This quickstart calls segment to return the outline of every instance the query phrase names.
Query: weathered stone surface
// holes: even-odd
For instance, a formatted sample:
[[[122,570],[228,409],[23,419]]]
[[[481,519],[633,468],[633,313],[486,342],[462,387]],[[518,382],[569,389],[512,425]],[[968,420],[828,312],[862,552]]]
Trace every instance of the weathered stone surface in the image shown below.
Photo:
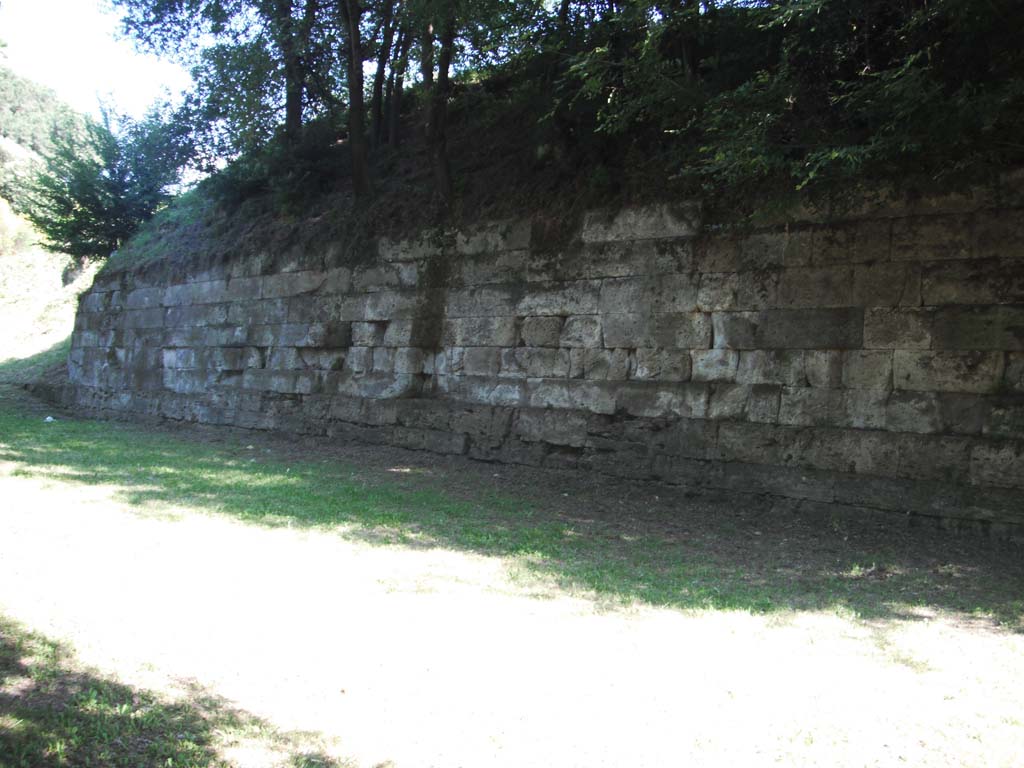
[[[897,389],[946,392],[993,392],[999,386],[1003,373],[1004,360],[1002,353],[968,352],[918,352],[897,350],[894,354],[894,383]]]
[[[740,353],[733,350],[721,349],[695,350],[691,353],[692,361],[692,377],[694,381],[734,381],[737,375]]]
[[[589,315],[581,315],[567,318],[555,344],[563,347],[574,348],[599,349],[602,345],[602,324],[599,316]]]
[[[228,263],[196,259],[103,276],[81,300],[69,357],[69,400],[95,412],[144,415],[361,440],[560,468],[585,468],[625,477],[656,477],[700,487],[753,491],[819,502],[1024,524],[1020,449],[1024,431],[1024,224],[1021,213],[914,205],[851,211],[851,220],[827,223],[820,211],[793,225],[699,237],[691,217],[663,207],[589,217],[579,240],[567,243],[533,222],[501,222],[399,242],[379,241],[376,258],[350,258],[338,249],[292,248]],[[559,247],[531,250],[534,241]]]
[[[565,322],[564,318],[557,316],[537,316],[523,318],[521,326],[521,341],[525,346],[542,347],[556,347],[560,345],[560,339],[562,335],[562,329]],[[595,345],[584,345],[579,346],[597,346]]]
[[[715,348],[748,349],[824,348],[851,349],[861,348],[863,339],[863,310],[859,308],[815,310],[770,310],[758,312],[713,313]]]
[[[865,316],[864,347],[870,349],[929,349],[932,344],[932,329],[934,317],[934,310],[894,309],[873,309],[867,309]]]
[[[597,211],[586,215],[581,236],[584,243],[594,243],[614,241],[694,237],[699,230],[701,217],[700,205],[695,203],[681,203],[673,205],[660,205],[641,208],[629,208],[618,211]]]
[[[857,389],[866,389],[889,390],[893,388],[892,372],[893,366],[893,353],[885,350],[859,350],[844,353],[843,384],[846,388]]]
[[[892,259],[899,261],[921,261],[954,260],[971,258],[973,251],[972,243],[973,235],[971,217],[966,215],[954,215],[952,216],[919,216],[897,219],[893,222],[892,239]]]
[[[934,316],[932,331],[933,348],[949,350],[1024,350],[1024,305],[1019,306],[944,307],[937,310]]]

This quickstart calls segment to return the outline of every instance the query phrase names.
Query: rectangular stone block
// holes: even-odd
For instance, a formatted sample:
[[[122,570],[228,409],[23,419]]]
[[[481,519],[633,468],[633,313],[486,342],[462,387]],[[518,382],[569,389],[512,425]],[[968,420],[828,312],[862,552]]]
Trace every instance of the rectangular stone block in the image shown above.
[[[373,373],[387,374],[395,372],[395,364],[396,352],[395,348],[385,347],[376,347],[373,351]]]
[[[514,350],[503,350],[497,347],[470,347],[465,349],[462,359],[462,371],[468,375],[490,376],[497,375],[501,367],[503,353],[510,352]],[[509,375],[506,370],[502,375]],[[525,372],[521,375],[525,376]]]
[[[735,461],[759,464],[783,465],[789,463],[787,456],[792,450],[799,432],[788,428],[765,424],[753,424],[741,422],[723,422],[719,424],[718,439],[718,459],[727,462]]]
[[[653,344],[637,344],[636,346],[650,346],[681,350],[708,349],[712,342],[712,330],[711,315],[695,311],[694,313],[665,314],[654,316],[654,333]]]
[[[205,304],[193,306],[178,306],[170,307],[165,310],[165,320],[167,328],[173,328],[222,325],[228,323],[229,305],[225,304]]]
[[[522,342],[525,346],[538,347],[559,347],[564,321],[563,317],[556,316],[534,316],[522,318],[520,333]]]
[[[571,350],[571,352],[583,352],[581,378],[604,381],[625,381],[628,377],[630,366],[630,355],[627,349],[601,350],[585,349],[587,350]]]
[[[558,342],[562,347],[573,348],[583,348],[598,349],[602,347],[602,325],[600,317],[595,315],[587,316],[567,317],[564,327],[561,331]]]
[[[843,386],[852,389],[862,389],[889,390],[893,388],[892,375],[892,368],[893,352],[886,350],[857,350],[844,353]]]
[[[359,346],[380,346],[384,344],[384,340],[388,324],[386,321],[370,321],[366,322],[353,322],[350,324],[352,345]]]
[[[1024,260],[987,260],[939,262],[924,265],[922,282],[923,304],[934,306],[956,304],[1001,304],[1024,303]]]
[[[130,310],[123,313],[123,328],[128,329],[161,328],[164,324],[164,312],[160,307],[146,309]]]
[[[365,294],[364,318],[350,318],[354,319],[379,320],[408,319],[416,316],[418,309],[418,303],[417,296],[412,292],[386,291]],[[337,319],[350,319],[342,316]]]
[[[783,266],[787,263],[787,252],[799,250],[797,242],[805,240],[803,235],[808,233],[799,233],[795,232],[772,232],[752,234],[742,236],[728,235],[709,235],[699,241],[696,257],[698,269],[702,272],[732,272],[761,271]],[[810,238],[806,237],[806,244],[809,245]]]
[[[811,387],[832,388],[838,388],[842,386],[843,353],[839,351],[827,350],[810,350],[804,352],[804,366],[807,382]]]
[[[515,314],[522,316],[537,315],[556,315],[561,316],[598,314],[601,281],[576,281],[567,283],[538,284],[530,289],[516,305]]]
[[[897,389],[922,391],[967,392],[983,393],[995,391],[999,385],[1003,374],[1003,355],[999,353],[969,352],[920,352],[896,350],[894,354],[894,384]]]
[[[651,316],[642,314],[612,314],[602,316],[603,330],[603,344],[606,349],[623,348],[652,347],[656,345],[654,320]]]
[[[812,229],[812,264],[846,264],[885,261],[890,259],[891,235],[891,226],[888,220],[880,220],[818,226]]]
[[[620,385],[615,397],[616,408],[624,411],[631,416],[651,418],[667,417],[704,418],[707,413],[708,387],[703,384],[678,384],[673,386],[652,382],[637,382]]]
[[[715,420],[731,419],[736,420],[741,420],[746,418],[747,403],[750,396],[751,386],[726,382],[712,382],[709,387],[709,397],[707,418]]]
[[[631,368],[631,378],[639,380],[686,381],[690,379],[690,361],[689,354],[683,351],[640,348],[635,351]]]
[[[505,316],[515,314],[513,309],[516,303],[515,292],[511,287],[488,285],[490,286],[479,286],[450,291],[446,297],[446,316],[451,317],[458,317]]]
[[[840,391],[821,388],[799,387],[782,387],[778,419],[779,424],[791,426],[828,426],[832,424],[837,402],[841,395]]]
[[[898,261],[927,261],[967,259],[972,257],[972,224],[970,215],[946,215],[942,216],[915,216],[893,220],[892,259]]]
[[[163,303],[163,298],[165,289],[161,287],[149,287],[145,288],[140,288],[130,291],[125,297],[124,308],[128,310],[144,310],[161,307]]]
[[[652,448],[658,454],[666,454],[697,459],[709,459],[717,454],[717,442],[718,426],[716,422],[703,419],[691,419],[685,418],[674,422],[664,429],[656,433],[652,440]]]
[[[583,410],[601,414],[610,414],[616,411],[615,390],[608,385],[599,382],[547,379],[531,379],[527,381],[528,387],[528,402],[531,407],[546,408],[562,408]]]
[[[474,317],[472,318],[455,318],[444,321],[441,343],[445,346],[500,346],[509,347],[514,346],[517,335],[515,317]]]
[[[1012,392],[1024,392],[1024,353],[1011,353],[1007,354],[1004,382],[1006,389]]]
[[[934,392],[923,392],[893,391],[889,396],[885,408],[885,429],[894,432],[908,432],[926,434],[941,432],[943,426],[939,398]]]
[[[813,428],[801,433],[792,450],[792,463],[816,469],[888,476],[896,476],[899,457],[899,444],[889,433],[844,429]]]
[[[988,421],[988,416],[991,406],[991,398],[987,395],[955,393],[937,393],[942,431],[956,434],[975,435],[980,434],[984,426]]]
[[[979,211],[975,216],[974,228],[975,238],[975,255],[979,258],[1024,259],[1024,209],[1017,208],[994,211]]]
[[[402,347],[395,350],[394,367],[395,373],[408,374],[420,374],[423,370],[424,353],[421,349],[408,347]]]
[[[983,432],[986,436],[1009,439],[1024,440],[1024,397],[1010,395],[991,400],[990,407],[986,417]]]
[[[949,350],[1024,350],[1024,305],[1020,306],[944,307],[936,311],[932,327],[933,348]]]
[[[262,279],[262,291],[261,296],[268,299],[289,297],[307,293],[311,293],[319,289],[325,281],[326,277],[322,271],[314,271],[308,270],[268,275]]]
[[[747,384],[778,384],[790,386],[804,386],[806,379],[803,352],[798,350],[744,350],[739,353],[739,360],[736,375],[736,382]]]
[[[737,376],[740,352],[726,349],[713,349],[711,350],[695,350],[691,352],[692,366],[692,377],[694,381],[734,381]]]
[[[929,349],[932,344],[932,328],[935,310],[927,309],[887,309],[873,308],[867,310],[865,316],[864,347],[871,349]]]
[[[852,266],[831,266],[827,267],[801,268],[788,268],[782,273],[777,304],[783,308],[811,308],[846,307],[854,304],[854,270]]]
[[[859,265],[854,269],[852,303],[858,306],[869,307],[894,307],[901,306],[916,307],[922,304],[922,274],[920,265],[913,263],[879,263]]]
[[[851,390],[827,390],[834,394],[831,415],[832,426],[860,429],[884,429],[886,424],[886,407],[890,391],[878,389]]]
[[[531,243],[532,221],[528,219],[510,220],[490,222],[463,230],[455,233],[455,251],[462,256],[495,253],[503,251],[528,249]]]
[[[228,320],[230,324],[242,326],[249,325],[263,325],[283,323],[287,322],[288,312],[288,305],[286,301],[278,299],[233,303],[228,306]]]
[[[810,310],[770,310],[755,312],[714,313],[714,347],[719,348],[744,349],[857,349],[862,346],[864,309],[859,308]]]
[[[553,444],[581,447],[587,442],[587,414],[580,411],[524,408],[518,411],[513,422],[513,433],[521,439],[530,442],[545,442]]]
[[[965,482],[969,479],[971,456],[971,449],[974,443],[970,438],[904,434],[899,439],[899,453],[898,476],[920,480],[931,480],[958,483]]]
[[[746,406],[746,419],[751,422],[766,424],[774,424],[778,422],[780,408],[782,387],[778,385],[764,384],[756,384],[751,386]]]

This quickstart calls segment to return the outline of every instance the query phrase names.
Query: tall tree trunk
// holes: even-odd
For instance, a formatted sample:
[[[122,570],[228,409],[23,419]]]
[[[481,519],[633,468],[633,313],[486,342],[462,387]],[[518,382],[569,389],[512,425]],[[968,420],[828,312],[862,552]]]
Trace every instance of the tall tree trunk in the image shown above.
[[[275,23],[277,42],[282,54],[285,76],[285,140],[290,145],[294,145],[301,135],[304,80],[292,15],[293,7],[292,0],[277,0],[275,7]]]
[[[384,129],[383,120],[384,113],[383,94],[387,65],[390,60],[395,28],[394,19],[397,3],[393,0],[385,0],[384,7],[384,16],[382,20],[382,36],[372,88],[370,115],[371,119],[371,145],[375,147],[381,143]]]
[[[398,53],[396,59],[392,62],[391,71],[392,78],[388,100],[388,143],[393,147],[397,147],[400,142],[400,126],[401,108],[404,92],[404,82],[408,66],[408,59],[413,37],[410,33],[408,26],[403,25],[399,32]]]
[[[342,0],[339,6],[347,39],[347,73],[349,97],[348,115],[349,133],[349,140],[352,162],[353,187],[357,202],[365,200],[371,192],[371,184],[367,153],[365,129],[362,64],[363,60],[359,23],[364,9],[358,0]]]
[[[436,85],[431,89],[428,130],[428,139],[437,195],[445,209],[450,208],[453,197],[453,188],[447,149],[447,106],[450,89],[449,71],[454,50],[455,26],[454,14],[450,11],[443,23],[439,38],[440,46],[438,61],[438,72]]]

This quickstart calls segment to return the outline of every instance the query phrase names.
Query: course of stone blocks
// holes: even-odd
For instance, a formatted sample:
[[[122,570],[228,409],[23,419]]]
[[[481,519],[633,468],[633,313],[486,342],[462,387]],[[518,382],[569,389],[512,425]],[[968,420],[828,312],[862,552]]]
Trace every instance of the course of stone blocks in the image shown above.
[[[702,226],[700,206],[686,203],[588,214],[568,243],[545,245],[543,221],[508,221],[399,241],[378,240],[375,250],[345,264],[336,251],[256,254],[227,264],[189,259],[103,274],[81,301],[71,352],[67,401],[95,413],[153,417],[283,431],[462,454],[485,460],[588,469],[617,475],[1013,526],[1024,523],[1024,210],[978,199],[904,204],[825,220],[811,216],[756,230],[731,231]]]

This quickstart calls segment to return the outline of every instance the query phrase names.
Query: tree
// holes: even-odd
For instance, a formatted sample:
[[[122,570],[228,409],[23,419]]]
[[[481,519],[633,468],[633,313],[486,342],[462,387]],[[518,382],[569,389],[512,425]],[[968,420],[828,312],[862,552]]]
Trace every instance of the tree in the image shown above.
[[[189,159],[191,148],[178,129],[156,111],[137,123],[120,117],[117,121],[105,112],[102,122],[89,121],[85,141],[75,141],[66,137],[57,137],[52,152],[45,157],[45,166],[28,189],[25,213],[45,238],[44,246],[53,251],[66,253],[78,258],[103,258],[119,248],[141,223],[149,219],[168,198],[168,189],[179,180],[179,170]]]

